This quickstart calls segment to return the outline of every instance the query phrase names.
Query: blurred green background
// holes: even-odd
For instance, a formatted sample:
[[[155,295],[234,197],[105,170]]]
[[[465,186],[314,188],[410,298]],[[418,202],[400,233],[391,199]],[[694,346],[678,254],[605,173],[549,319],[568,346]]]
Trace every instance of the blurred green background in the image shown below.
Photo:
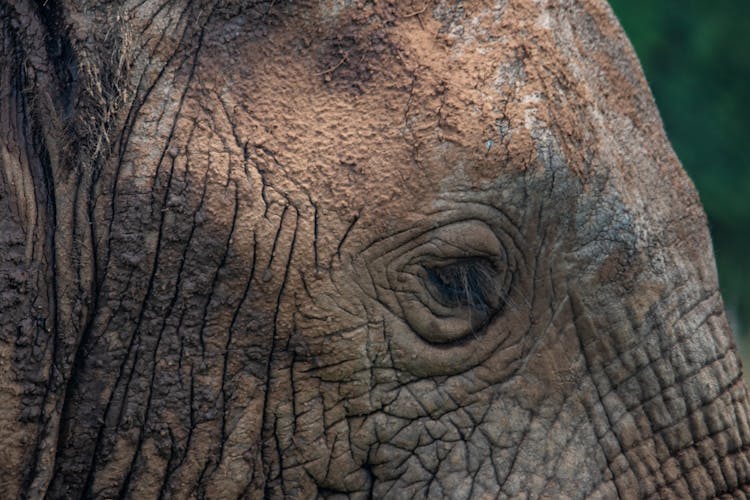
[[[750,152],[747,148],[750,144],[750,0],[609,0],[636,49],[663,119],[667,133],[685,168],[695,183],[707,212],[719,271],[721,289],[734,330],[743,351],[750,354]],[[750,357],[745,357],[747,368]]]

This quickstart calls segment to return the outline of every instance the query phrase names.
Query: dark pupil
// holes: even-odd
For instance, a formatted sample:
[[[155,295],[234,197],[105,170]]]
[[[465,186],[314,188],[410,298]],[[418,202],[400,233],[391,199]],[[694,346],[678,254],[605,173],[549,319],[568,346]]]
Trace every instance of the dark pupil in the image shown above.
[[[487,264],[472,260],[468,260],[443,266],[426,268],[427,276],[441,303],[449,307],[467,306],[479,309],[488,308],[488,299],[492,287],[491,276],[486,268]]]

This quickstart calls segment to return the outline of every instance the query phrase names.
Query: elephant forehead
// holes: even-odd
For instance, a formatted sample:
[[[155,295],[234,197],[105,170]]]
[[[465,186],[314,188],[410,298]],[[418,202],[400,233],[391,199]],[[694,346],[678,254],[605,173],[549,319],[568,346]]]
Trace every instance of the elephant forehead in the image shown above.
[[[453,172],[459,162],[484,161],[486,146],[483,131],[474,124],[484,121],[478,109],[466,109],[465,115],[473,115],[472,126],[460,129],[460,141],[450,141],[443,138],[444,119],[453,119],[450,113],[439,114],[446,98],[430,87],[414,91],[414,78],[394,60],[393,68],[397,74],[387,82],[370,82],[358,92],[333,88],[334,82],[321,73],[311,54],[298,54],[281,61],[272,55],[274,63],[251,69],[247,79],[238,71],[223,91],[223,98],[240,110],[234,117],[239,131],[256,148],[273,151],[286,175],[318,192],[333,194],[338,199],[355,196],[371,204],[388,203],[396,194],[434,192],[435,183]],[[428,162],[424,161],[426,151],[430,152]]]
[[[581,172],[601,145],[595,129],[600,116],[592,110],[591,89],[582,70],[571,65],[574,58],[560,47],[560,37],[570,36],[568,14],[534,2],[499,3],[495,6],[469,4],[455,12],[444,6],[413,16],[393,14],[395,21],[353,31],[346,25],[362,13],[355,10],[340,12],[332,30],[314,38],[306,31],[303,16],[261,38],[241,37],[229,48],[219,39],[208,38],[201,62],[203,73],[218,77],[211,84],[234,111],[237,128],[257,147],[273,150],[288,175],[315,190],[332,192],[339,201],[354,196],[372,205],[392,205],[392,197],[406,195],[427,200],[435,196],[446,180],[457,189],[487,186],[501,175],[525,170],[537,163],[540,138],[549,129],[558,138],[569,167]]]

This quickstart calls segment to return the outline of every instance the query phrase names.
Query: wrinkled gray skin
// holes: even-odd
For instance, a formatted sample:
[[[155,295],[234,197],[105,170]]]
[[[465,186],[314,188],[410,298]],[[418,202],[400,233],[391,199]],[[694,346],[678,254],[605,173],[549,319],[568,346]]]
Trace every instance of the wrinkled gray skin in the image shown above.
[[[600,0],[528,0],[401,2],[122,1],[113,3],[2,1],[0,5],[0,492],[2,498],[274,498],[278,497],[427,498],[702,498],[750,493],[748,398],[718,290],[709,236],[698,197],[670,148],[637,61],[608,6]]]

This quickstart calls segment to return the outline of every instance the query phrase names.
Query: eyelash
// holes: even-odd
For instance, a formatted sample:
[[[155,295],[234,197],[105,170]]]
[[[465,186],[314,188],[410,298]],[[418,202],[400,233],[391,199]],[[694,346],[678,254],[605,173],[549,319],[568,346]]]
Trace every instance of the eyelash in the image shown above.
[[[424,267],[431,293],[435,299],[445,306],[452,307],[468,307],[478,310],[486,310],[491,308],[491,297],[496,295],[499,284],[494,282],[495,275],[492,271],[491,264],[484,259],[478,258],[468,258],[442,265]]]

